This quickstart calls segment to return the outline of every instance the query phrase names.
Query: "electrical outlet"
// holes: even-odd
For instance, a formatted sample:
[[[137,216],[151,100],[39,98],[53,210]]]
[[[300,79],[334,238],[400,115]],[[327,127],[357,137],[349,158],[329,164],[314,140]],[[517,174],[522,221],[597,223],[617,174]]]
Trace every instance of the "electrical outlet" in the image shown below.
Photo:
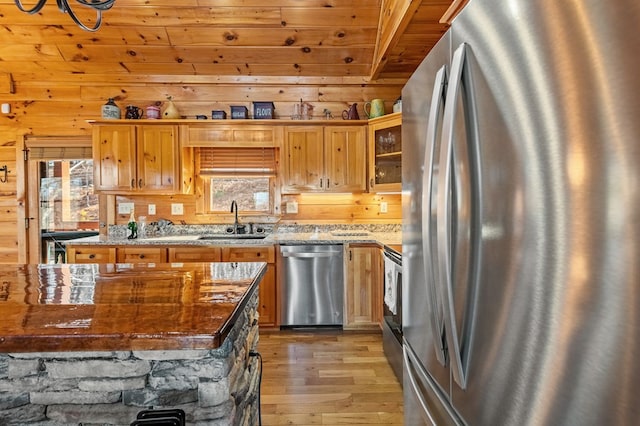
[[[156,213],[156,205],[154,204],[149,204],[148,207],[148,214],[151,215],[155,215]]]
[[[387,202],[381,202],[380,205],[380,213],[387,213],[388,211],[388,206]]]
[[[297,214],[298,212],[298,204],[296,201],[286,202],[286,213],[289,214]]]
[[[181,203],[172,203],[171,206],[171,214],[174,215],[182,215],[184,214],[183,209],[183,204]]]
[[[134,208],[134,203],[119,203],[118,206],[118,214],[130,214],[131,212]]]

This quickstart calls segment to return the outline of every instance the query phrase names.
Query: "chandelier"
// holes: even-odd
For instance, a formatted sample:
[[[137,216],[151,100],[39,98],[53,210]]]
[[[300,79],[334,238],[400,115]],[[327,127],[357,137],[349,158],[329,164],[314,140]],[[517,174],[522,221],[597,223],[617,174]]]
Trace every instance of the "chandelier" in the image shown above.
[[[74,22],[84,30],[94,32],[100,27],[102,18],[102,11],[110,9],[116,0],[74,0],[78,3],[96,10],[97,16],[95,26],[89,27],[82,23],[73,11],[69,4],[69,0],[56,0],[59,10],[64,13],[68,13]],[[38,0],[36,5],[29,9],[24,7],[21,0],[15,0],[16,6],[22,11],[31,14],[36,14],[43,8],[47,0]]]

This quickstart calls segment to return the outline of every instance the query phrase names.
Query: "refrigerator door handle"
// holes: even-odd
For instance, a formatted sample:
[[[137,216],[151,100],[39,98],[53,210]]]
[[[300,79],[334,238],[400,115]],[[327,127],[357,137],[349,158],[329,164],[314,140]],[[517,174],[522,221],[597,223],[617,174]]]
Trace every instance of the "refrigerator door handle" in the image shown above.
[[[463,83],[463,71],[465,62],[466,46],[464,42],[453,54],[451,73],[444,112],[441,154],[439,163],[440,167],[438,178],[438,231],[438,254],[441,291],[444,299],[443,305],[445,328],[453,377],[461,388],[465,390],[467,382],[466,371],[462,361],[460,338],[458,334],[453,289],[451,243],[453,226],[452,222],[453,210],[452,205],[456,198],[454,177],[454,136],[458,99]]]
[[[416,354],[405,339],[403,342],[403,360],[405,368],[404,371],[411,387],[404,390],[415,396],[425,416],[434,426],[444,425],[461,426],[464,424],[451,405],[446,394],[442,392],[421,363]]]
[[[442,319],[442,300],[435,283],[438,277],[437,268],[437,244],[433,240],[436,230],[436,225],[432,211],[434,191],[433,186],[435,160],[439,153],[438,126],[440,111],[445,100],[446,90],[446,65],[443,65],[436,74],[429,113],[426,138],[422,192],[422,224],[426,224],[422,229],[422,234],[424,275],[427,283],[429,297],[430,310],[432,314],[430,323],[433,335],[433,341],[437,360],[442,366],[446,365],[445,352],[443,337],[444,325]]]
[[[404,363],[406,367],[407,378],[408,378],[414,394],[422,410],[428,418],[432,425],[437,426],[437,424],[435,420],[431,414],[426,401],[420,390],[413,372],[412,363],[409,357],[407,346],[403,346],[403,353]]]

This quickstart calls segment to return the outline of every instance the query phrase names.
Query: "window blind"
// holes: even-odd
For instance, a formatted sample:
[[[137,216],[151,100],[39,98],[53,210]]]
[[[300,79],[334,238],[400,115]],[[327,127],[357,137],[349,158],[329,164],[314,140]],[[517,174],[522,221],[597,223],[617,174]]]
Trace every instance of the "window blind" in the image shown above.
[[[34,160],[57,160],[92,159],[92,151],[91,147],[35,147],[33,148],[29,148],[29,159]]]
[[[276,174],[276,153],[275,149],[271,147],[257,148],[229,148],[207,147],[201,147],[196,149],[196,161],[198,165],[198,173],[206,175],[267,175],[271,176]]]
[[[46,137],[26,136],[25,143],[26,148],[29,152],[29,159],[38,160],[61,160],[92,159],[92,148],[91,138],[86,136],[78,137],[71,136],[65,137]]]

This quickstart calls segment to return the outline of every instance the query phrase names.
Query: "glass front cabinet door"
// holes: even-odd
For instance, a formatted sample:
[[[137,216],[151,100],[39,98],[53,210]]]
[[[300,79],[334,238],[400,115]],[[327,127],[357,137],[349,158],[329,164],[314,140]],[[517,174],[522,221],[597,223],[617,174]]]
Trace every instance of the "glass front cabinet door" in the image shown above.
[[[399,112],[386,115],[369,120],[368,124],[369,130],[369,151],[370,155],[369,162],[370,166],[369,171],[369,192],[394,191],[401,191],[401,179],[402,175],[401,170],[402,138],[401,126],[403,113]]]

